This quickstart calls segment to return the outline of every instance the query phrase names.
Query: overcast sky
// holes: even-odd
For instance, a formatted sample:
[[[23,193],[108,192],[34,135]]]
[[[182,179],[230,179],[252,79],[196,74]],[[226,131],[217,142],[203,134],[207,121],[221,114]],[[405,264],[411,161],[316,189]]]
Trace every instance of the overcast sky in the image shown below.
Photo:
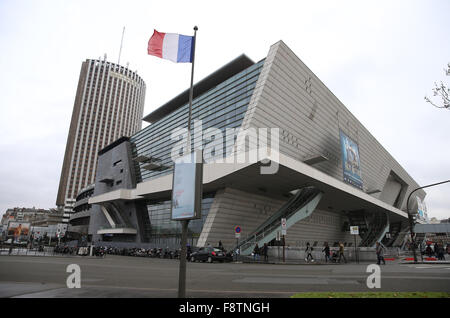
[[[256,62],[266,56],[271,45],[282,39],[297,55],[330,89],[409,173],[421,186],[450,178],[450,143],[448,138],[450,111],[437,109],[424,101],[424,95],[430,95],[436,80],[446,79],[443,69],[450,60],[450,1],[391,1],[242,1],[138,1],[0,0],[0,214],[12,206],[54,208],[81,63],[88,58],[98,58],[106,53],[110,61],[117,62],[123,25],[126,27],[121,62],[139,73],[147,85],[144,116],[188,87],[190,80],[190,64],[178,64],[146,55],[147,43],[154,30],[193,35],[193,25],[198,25],[195,81],[199,80],[244,52]],[[427,190],[427,203],[430,217],[450,218],[450,184]]]

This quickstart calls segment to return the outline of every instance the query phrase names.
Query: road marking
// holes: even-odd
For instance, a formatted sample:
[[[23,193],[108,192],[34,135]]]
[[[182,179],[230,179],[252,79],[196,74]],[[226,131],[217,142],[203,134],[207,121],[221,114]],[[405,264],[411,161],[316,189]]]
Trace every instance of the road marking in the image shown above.
[[[433,266],[417,266],[414,268],[421,269],[450,269],[449,267],[435,265]]]
[[[292,295],[297,292],[291,291],[281,291],[239,290],[220,290],[198,289],[191,289],[187,288],[187,292],[197,293],[218,294],[224,293],[225,294],[249,294],[280,295]],[[102,289],[114,289],[132,291],[152,291],[173,292],[175,293],[179,290],[176,288],[158,288],[144,287],[122,286],[106,285],[84,284],[82,290],[90,289],[95,288]],[[66,292],[68,289],[58,284],[51,284],[54,286],[39,290],[35,290],[27,291],[11,295],[7,295],[4,297],[24,297],[26,298],[36,294],[44,294],[54,292]],[[8,282],[11,284],[35,284],[40,287],[39,283],[32,282],[28,283],[22,282]],[[0,282],[0,286],[3,282]],[[42,297],[46,297],[45,295]]]
[[[221,293],[254,294],[256,293],[261,294],[293,294],[296,292],[288,291],[264,291],[256,290],[252,291],[242,290],[220,290],[198,289],[192,289],[186,288],[186,292],[214,293]],[[120,289],[131,290],[154,291],[166,291],[175,292],[179,290],[175,288],[162,288],[140,287],[119,286],[103,285],[84,285],[84,287],[89,288],[99,288]]]
[[[231,281],[234,283],[256,283],[267,284],[280,284],[284,285],[288,284],[303,285],[318,285],[341,284],[355,284],[359,285],[361,283],[356,280],[342,279],[336,279],[332,278],[328,279],[318,278],[296,278],[274,277],[246,277],[244,278],[238,279]]]

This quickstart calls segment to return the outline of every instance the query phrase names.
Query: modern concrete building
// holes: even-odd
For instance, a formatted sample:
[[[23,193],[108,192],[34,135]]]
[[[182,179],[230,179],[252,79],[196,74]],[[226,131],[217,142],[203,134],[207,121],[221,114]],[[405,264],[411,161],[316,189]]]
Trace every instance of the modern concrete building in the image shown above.
[[[64,221],[68,222],[78,192],[94,182],[97,162],[97,154],[99,150],[122,136],[130,136],[140,130],[144,104],[146,85],[137,73],[125,67],[106,61],[106,54],[103,60],[88,59],[82,63],[65,153],[56,203],[57,206],[64,210]]]
[[[382,241],[386,246],[401,245],[407,226],[406,197],[418,184],[298,57],[281,41],[272,45],[266,58],[256,63],[242,55],[194,85],[192,148],[204,150],[202,218],[189,222],[189,242],[196,246],[215,245],[220,240],[227,249],[236,246],[234,228],[239,225],[242,229],[240,241],[242,253],[250,253],[255,244],[273,243],[280,229],[282,218],[286,219],[286,243],[291,246],[304,246],[308,241],[314,246],[322,246],[325,241],[333,246],[342,241],[348,247],[355,243],[348,227],[359,226],[358,246],[373,246],[376,241]],[[173,155],[183,152],[184,141],[176,127],[188,127],[188,89],[143,118],[151,125],[127,138],[121,138],[99,151],[94,193],[88,202],[93,205],[90,218],[89,231],[95,242],[109,241],[115,244],[127,244],[154,246],[179,246],[181,227],[179,222],[171,221],[171,201]],[[426,192],[417,190],[417,196],[423,201]],[[237,160],[241,154],[246,156],[244,161]],[[250,159],[257,153],[257,160]],[[410,202],[411,209],[418,209]],[[227,163],[219,163],[224,158]]]
[[[94,191],[94,184],[92,184],[87,187],[83,189],[79,192],[77,196],[73,207],[73,211],[70,217],[67,233],[67,240],[79,240],[83,238],[88,238],[88,231],[91,209],[92,206],[88,203],[89,198],[93,195]]]

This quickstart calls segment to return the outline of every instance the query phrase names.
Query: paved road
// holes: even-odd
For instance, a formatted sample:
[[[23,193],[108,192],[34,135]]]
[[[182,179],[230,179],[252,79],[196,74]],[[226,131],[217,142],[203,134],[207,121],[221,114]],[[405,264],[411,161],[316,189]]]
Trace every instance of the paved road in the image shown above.
[[[0,297],[173,297],[177,296],[179,263],[177,260],[114,256],[109,255],[105,258],[12,256],[0,256]],[[186,297],[259,297],[289,297],[296,292],[317,291],[374,291],[366,286],[366,281],[370,273],[366,273],[367,264],[313,265],[293,265],[218,263],[188,263]],[[441,291],[450,292],[450,265],[402,265],[395,262],[381,267],[381,288],[377,291]],[[81,289],[67,289],[66,284],[67,277],[71,274],[65,271],[69,264],[78,264],[81,269]]]

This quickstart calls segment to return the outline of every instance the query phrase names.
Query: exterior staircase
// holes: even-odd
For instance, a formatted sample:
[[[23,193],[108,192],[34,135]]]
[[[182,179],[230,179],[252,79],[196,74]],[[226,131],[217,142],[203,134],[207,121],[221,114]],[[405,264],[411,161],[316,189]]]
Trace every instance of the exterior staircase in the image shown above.
[[[286,218],[286,227],[287,229],[296,223],[310,216],[317,206],[321,199],[323,194],[321,191],[313,187],[306,187],[297,191],[297,193],[276,212],[259,226],[256,230],[237,246],[240,250],[240,255],[250,255],[253,251],[256,244],[260,247],[276,238],[277,234],[281,227],[281,219]]]

